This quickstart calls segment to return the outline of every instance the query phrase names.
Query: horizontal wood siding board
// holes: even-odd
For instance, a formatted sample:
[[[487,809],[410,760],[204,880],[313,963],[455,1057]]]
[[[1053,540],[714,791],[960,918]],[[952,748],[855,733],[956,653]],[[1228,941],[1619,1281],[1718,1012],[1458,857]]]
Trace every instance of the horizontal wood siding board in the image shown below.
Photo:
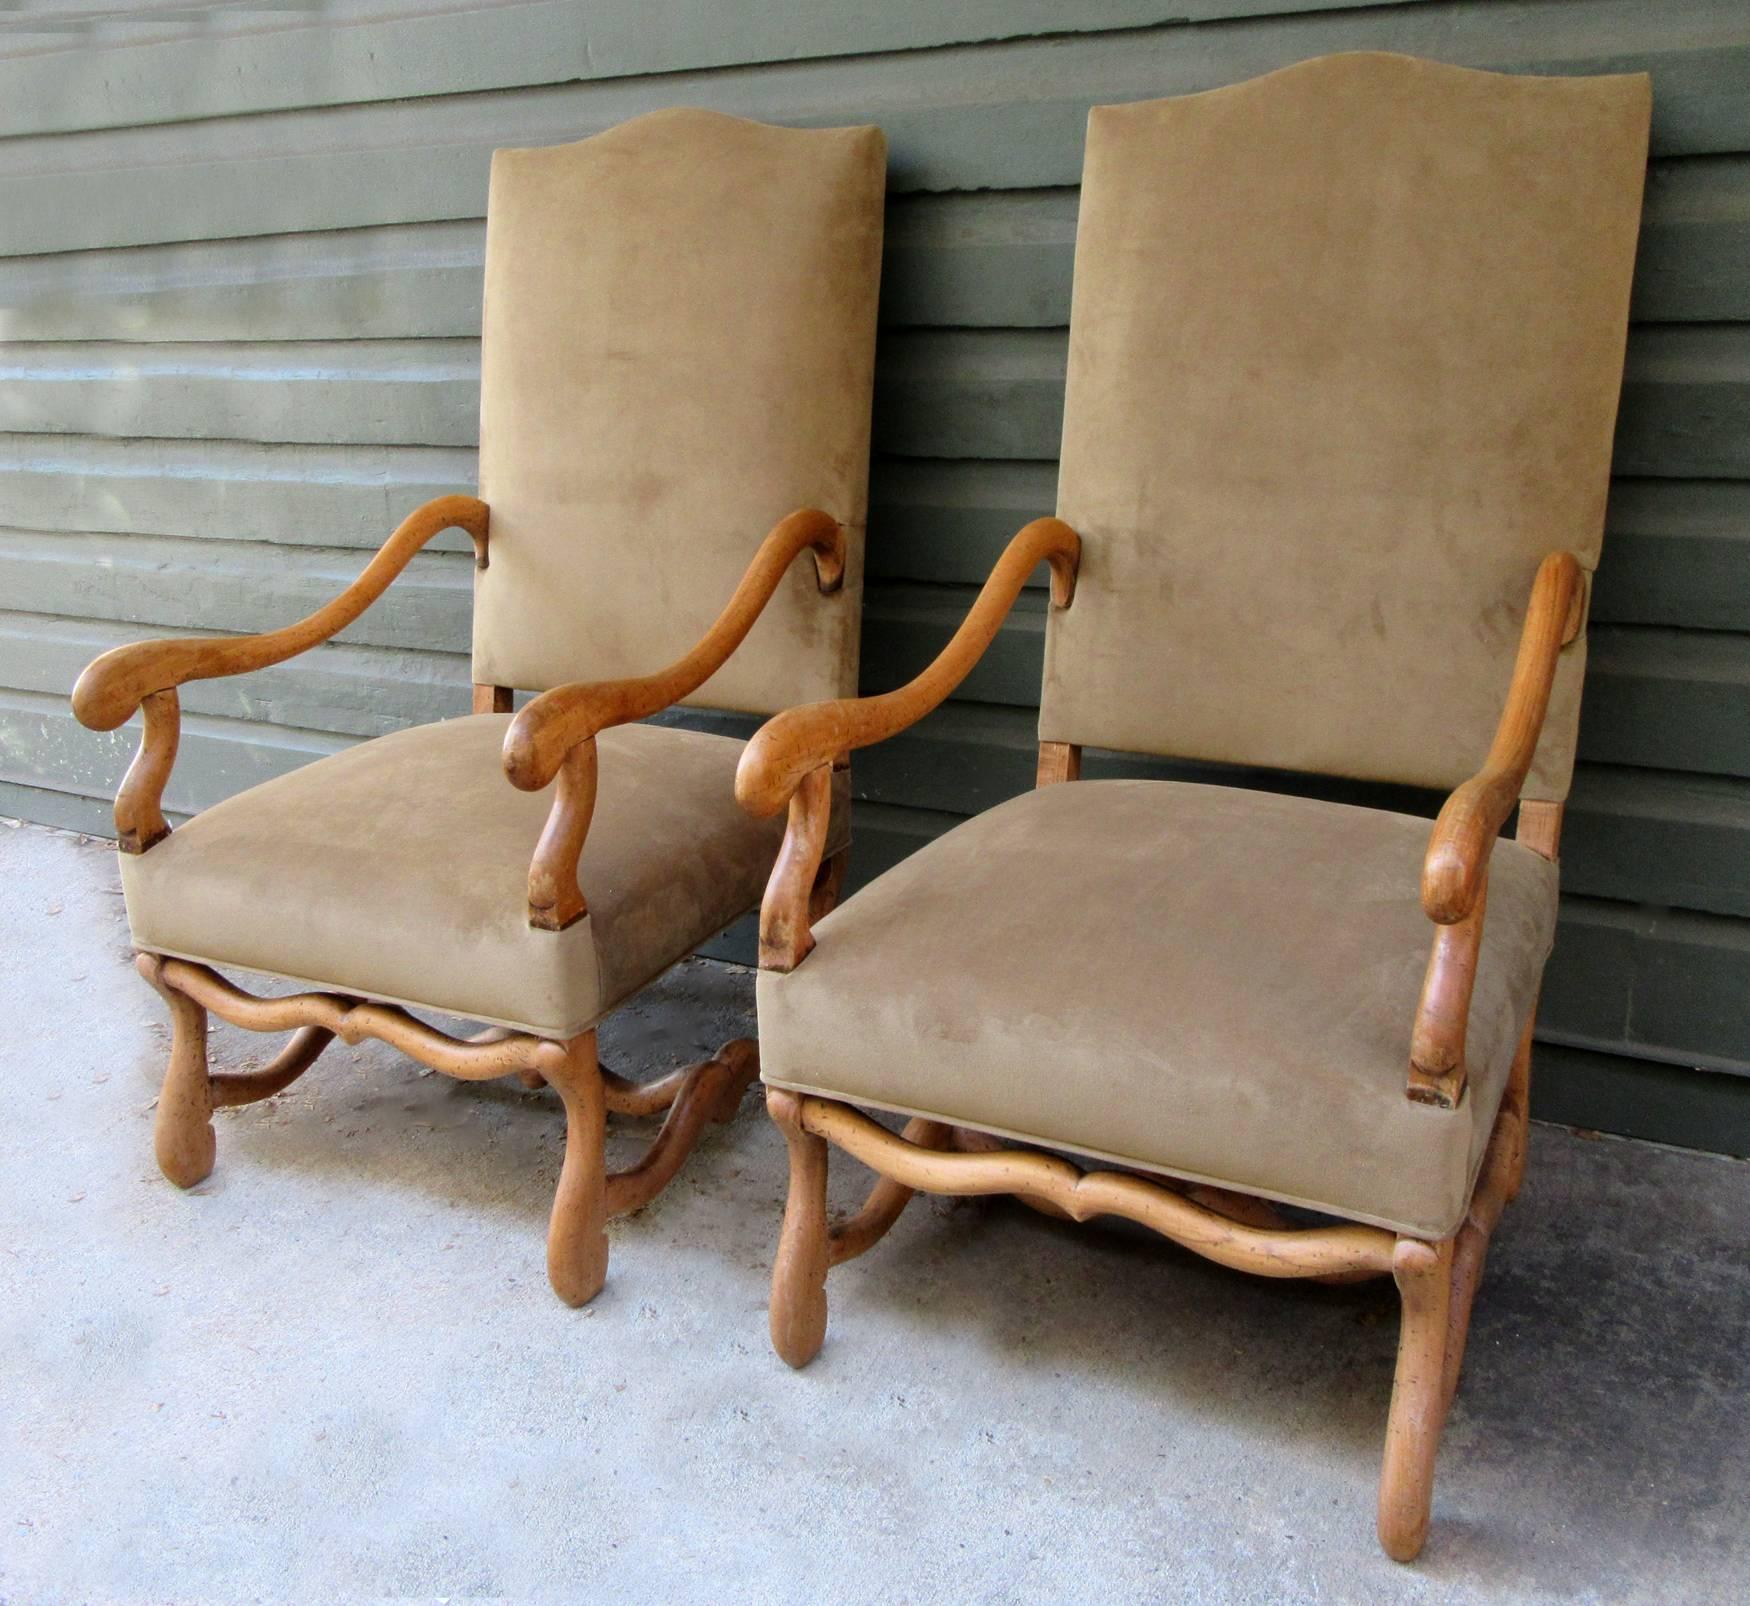
[[[1750,481],[1693,482],[1617,479],[1612,486],[1603,556],[1593,587],[1590,618],[1597,624],[1650,624],[1696,629],[1750,630]]]
[[[331,601],[355,579],[365,560],[362,553],[323,549],[134,536],[119,544],[109,535],[26,532],[0,529],[0,571],[6,574],[6,602],[15,611],[147,627],[254,633],[284,626]],[[380,599],[334,639],[366,645],[466,653],[470,650],[474,566],[471,554],[418,554]]]
[[[111,48],[0,60],[0,137],[116,127],[746,65],[780,60],[847,56],[1078,31],[1090,32],[1344,7],[1354,0],[1076,0],[960,0],[952,6],[899,2],[848,10],[805,1],[728,9],[715,0],[665,0],[661,26],[650,26],[647,0],[525,0],[505,10],[458,9],[316,27],[293,15],[282,28],[216,37],[205,31],[159,42],[119,42]]]
[[[552,143],[593,132],[655,106],[693,103],[774,122],[813,124],[877,121],[889,134],[894,189],[1033,188],[1077,183],[1088,106],[1219,87],[1313,55],[1348,49],[1391,49],[1477,66],[1519,71],[1647,70],[1654,76],[1654,151],[1662,157],[1750,150],[1750,100],[1741,93],[1750,47],[1736,0],[1695,0],[1657,9],[1610,0],[1577,5],[1564,0],[1474,0],[1242,20],[1211,29],[1160,28],[919,51],[895,62],[851,58],[338,107],[0,142],[0,201],[14,254],[483,216],[487,165],[495,145]]]
[[[1581,758],[1596,762],[1750,777],[1750,637],[1648,628],[1607,627],[1590,632],[1588,669],[1578,751]]]
[[[301,340],[472,337],[479,333],[484,229],[478,219],[0,258],[0,339],[146,341]],[[896,195],[889,208],[882,290],[882,318],[889,327],[1058,328],[1068,323],[1078,193],[1067,188]],[[1750,320],[1750,158],[1725,157],[1654,163],[1649,175],[1646,219],[1637,263],[1635,317],[1641,322],[1721,322]]]
[[[17,434],[219,439],[280,443],[472,447],[478,435],[478,341],[435,339],[309,342],[15,343],[0,352],[0,429]],[[875,446],[883,454],[928,459],[1054,460],[1060,443],[1067,336],[1063,330],[937,330],[889,334],[882,344],[875,394]],[[1750,326],[1640,326],[1631,336],[1616,459],[1618,473],[1640,477],[1750,479]]]
[[[108,800],[55,790],[45,787],[0,780],[0,818],[34,823],[114,840],[113,810]]]
[[[376,548],[411,509],[438,495],[474,491],[477,481],[475,450],[409,446],[263,444],[248,442],[0,434],[0,504],[13,524],[48,531],[162,535],[234,540],[271,540],[274,544]],[[432,550],[472,551],[467,535],[450,531],[435,538]]]
[[[1572,891],[1615,900],[1649,903],[1750,918],[1750,782],[1716,777],[1583,765],[1578,768],[1568,806],[1562,844],[1562,884]]]
[[[0,351],[0,430],[17,433],[206,439],[323,444],[473,446],[478,438],[479,345],[477,340],[354,341],[350,342],[93,344],[15,343]]]
[[[74,720],[62,699],[8,690],[0,693],[0,782],[89,798],[107,806],[138,745],[137,723],[107,734],[87,731]],[[220,800],[345,747],[346,742],[329,734],[189,714],[183,721],[178,758],[166,796],[167,813],[182,819]]]
[[[1647,322],[1743,321],[1750,318],[1750,156],[1736,155],[1651,164],[1636,266],[1632,316]]]
[[[0,258],[0,339],[141,341],[308,340],[479,336],[484,250],[484,219],[440,222]]]
[[[331,547],[375,548],[408,511],[430,497],[474,488],[475,464],[472,448],[320,446],[0,435],[0,505],[17,524],[40,531],[132,533]],[[1592,599],[1594,624],[1656,624],[1750,632],[1750,483],[1624,480],[1613,488],[1605,551]],[[1015,529],[1055,507],[1056,463],[878,459],[872,475],[867,572],[876,580],[980,584]],[[433,543],[436,550],[467,552],[467,537],[451,532]]]
[[[1740,1157],[1750,1157],[1750,1078],[1710,1073],[1697,1067],[1664,1064],[1613,1054],[1540,1042],[1534,1055],[1531,1082],[1531,1114],[1536,1120]]]
[[[188,682],[181,690],[181,705],[192,713],[358,738],[384,734],[408,725],[457,716],[469,711],[471,678],[468,658],[461,654],[330,644],[249,675]],[[146,636],[188,634],[159,627],[149,631],[90,621],[71,621],[17,614],[0,614],[0,685],[51,698],[65,709],[67,693],[86,663],[110,647]]]
[[[1538,1019],[1539,1034],[1553,1041],[1750,1076],[1750,928],[1742,921],[1686,911],[1650,909],[1564,897],[1556,944],[1546,972]]]

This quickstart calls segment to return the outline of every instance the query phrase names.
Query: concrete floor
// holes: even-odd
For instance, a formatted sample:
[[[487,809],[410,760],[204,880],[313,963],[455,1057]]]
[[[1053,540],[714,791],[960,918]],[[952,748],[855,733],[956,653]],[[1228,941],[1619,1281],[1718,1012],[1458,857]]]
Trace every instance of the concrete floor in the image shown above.
[[[1750,1166],[1538,1128],[1526,1190],[1497,1240],[1440,1466],[1433,1536],[1418,1566],[1398,1569],[1376,1551],[1372,1511],[1397,1324],[1390,1285],[1340,1289],[1247,1280],[1126,1230],[1064,1229],[1008,1205],[915,1206],[877,1251],[832,1276],[833,1328],[816,1364],[791,1374],[766,1347],[764,1305],[783,1178],[782,1148],[753,1094],[653,1207],[615,1224],[609,1285],[591,1308],[569,1311],[546,1288],[541,1241],[562,1138],[554,1097],[433,1077],[380,1045],[334,1050],[284,1097],[219,1116],[219,1168],[190,1195],[163,1182],[150,1159],[151,1106],[166,1044],[161,1007],[132,970],[112,853],[71,835],[0,827],[0,1599],[310,1599],[368,1596],[774,1601],[1745,1599],[1750,1572]],[[609,1063],[652,1074],[751,1028],[748,974],[694,961],[604,1030]],[[219,1030],[215,1060],[261,1056],[266,1041]],[[650,1126],[624,1122],[611,1144],[623,1164]],[[860,1178],[840,1160],[834,1190],[848,1204]]]

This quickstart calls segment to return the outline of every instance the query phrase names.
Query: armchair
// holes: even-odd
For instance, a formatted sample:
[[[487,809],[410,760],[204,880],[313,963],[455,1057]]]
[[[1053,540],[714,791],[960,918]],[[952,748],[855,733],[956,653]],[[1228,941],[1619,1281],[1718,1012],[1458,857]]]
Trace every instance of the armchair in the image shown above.
[[[548,1234],[549,1279],[569,1304],[590,1300],[607,1274],[606,1219],[643,1206],[668,1183],[710,1120],[729,1120],[758,1067],[753,1041],[727,1043],[709,1060],[640,1085],[598,1063],[595,1026],[603,1016],[755,904],[781,837],[733,804],[734,740],[643,720],[683,703],[765,714],[807,695],[853,688],[885,151],[877,129],[777,129],[700,110],[656,113],[570,146],[496,154],[489,202],[479,496],[444,496],[410,514],[350,588],[305,620],[261,636],[135,643],[103,655],[78,680],[73,708],[88,727],[112,730],[143,711],[143,744],[116,797],[116,830],[138,968],[167,1001],[175,1033],[154,1138],[161,1170],[187,1188],[213,1168],[212,1110],[271,1096],[308,1068],[333,1038],[381,1038],[450,1077],[551,1083],[566,1110],[566,1148]],[[360,616],[431,537],[451,525],[467,530],[476,550],[473,715],[373,739],[228,799],[172,830],[163,803],[178,745],[178,685],[274,664],[326,641]],[[277,1060],[252,1074],[209,1069],[207,1013],[253,1030],[293,1033]],[[603,1150],[605,1114],[667,1115],[643,1160],[609,1176]],[[220,973],[234,968],[294,982],[291,996],[255,997]],[[460,1016],[486,1028],[467,1038],[441,1033],[412,1010]],[[849,835],[841,806],[826,847],[841,869]],[[513,717],[512,688],[539,693]]]
[[[913,1193],[1004,1194],[1068,1219],[1123,1216],[1228,1267],[1276,1278],[1395,1279],[1403,1313],[1376,1522],[1387,1554],[1413,1559],[1429,1529],[1434,1462],[1489,1238],[1523,1170],[1532,1017],[1555,922],[1560,813],[1573,762],[1588,572],[1597,563],[1648,128],[1646,79],[1512,79],[1384,54],[1315,60],[1227,90],[1092,111],[1081,194],[1058,512],[1017,535],[957,635],[916,681],[878,698],[819,703],[778,714],[746,745],[736,796],[759,819],[788,807],[787,834],[763,902],[758,1006],[768,1109],[787,1140],[791,1178],[771,1287],[770,1336],[785,1362],[805,1366],[825,1340],[827,1271],[865,1252],[893,1226]],[[1036,789],[960,824],[829,912],[812,898],[831,763],[921,718],[967,673],[1039,559],[1053,563]],[[1450,794],[1437,821],[1265,791],[1164,780],[1080,780],[1083,746],[1437,788]],[[836,1227],[825,1214],[829,1145],[880,1174],[862,1210]],[[897,1135],[864,1110],[905,1117]]]

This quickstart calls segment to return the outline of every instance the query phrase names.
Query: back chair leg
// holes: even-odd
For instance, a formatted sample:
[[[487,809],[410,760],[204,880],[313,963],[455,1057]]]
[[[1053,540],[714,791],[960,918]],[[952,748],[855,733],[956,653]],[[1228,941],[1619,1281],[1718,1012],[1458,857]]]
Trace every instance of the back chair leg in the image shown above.
[[[171,1016],[173,1035],[169,1064],[157,1101],[154,1137],[156,1159],[164,1176],[181,1188],[192,1188],[212,1173],[216,1154],[216,1139],[212,1123],[214,1100],[208,1065],[207,1012],[200,1004],[164,982],[157,957],[141,954],[136,966],[167,1004]]]
[[[788,1365],[799,1369],[813,1359],[823,1344],[828,1314],[825,1285],[829,1265],[830,1247],[826,1202],[828,1151],[825,1140],[802,1129],[801,1104],[797,1094],[771,1087],[767,1092],[767,1110],[786,1138],[789,1156],[789,1189],[774,1266],[769,1329],[775,1350]]]
[[[606,1177],[606,1212],[611,1217],[641,1209],[666,1187],[689,1155],[707,1122],[726,1124],[734,1119],[746,1089],[758,1073],[757,1045],[751,1039],[738,1039],[724,1045],[713,1058],[682,1071],[678,1091],[669,1092],[666,1119],[646,1154],[632,1166]],[[603,1076],[608,1108],[643,1107],[638,1095],[663,1084],[645,1084],[643,1088]],[[631,1098],[618,1098],[615,1082],[631,1087]]]
[[[1449,1400],[1446,1359],[1453,1271],[1453,1240],[1433,1244],[1401,1237],[1393,1253],[1393,1272],[1402,1301],[1402,1324],[1379,1494],[1378,1533],[1382,1548],[1395,1560],[1406,1563],[1419,1555],[1429,1526],[1436,1454]]]
[[[596,1034],[592,1029],[564,1045],[563,1052],[546,1061],[545,1078],[560,1094],[566,1113],[566,1150],[551,1213],[548,1241],[548,1268],[552,1289],[569,1305],[582,1306],[599,1292],[605,1280],[609,1255],[605,1190],[605,1090],[596,1060]]]

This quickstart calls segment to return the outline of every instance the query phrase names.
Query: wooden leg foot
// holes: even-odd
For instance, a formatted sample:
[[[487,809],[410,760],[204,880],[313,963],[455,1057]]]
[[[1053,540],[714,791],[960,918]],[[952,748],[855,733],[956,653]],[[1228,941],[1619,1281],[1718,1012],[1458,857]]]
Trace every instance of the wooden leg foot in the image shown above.
[[[215,1162],[216,1140],[211,1118],[215,1103],[208,1070],[207,1011],[192,999],[167,984],[162,978],[162,962],[157,956],[141,954],[136,966],[165,1000],[172,1018],[173,1038],[168,1069],[158,1097],[154,1134],[155,1154],[162,1173],[177,1186],[190,1189],[210,1175]]]
[[[829,1232],[826,1210],[827,1142],[801,1128],[801,1102],[795,1093],[773,1088],[767,1094],[767,1109],[786,1138],[789,1156],[789,1189],[774,1267],[770,1311],[770,1331],[774,1349],[787,1364],[798,1369],[812,1360],[823,1344],[827,1322],[825,1284],[829,1261]]]
[[[604,1284],[610,1251],[605,1230],[605,1097],[595,1058],[595,1035],[592,1031],[566,1045],[563,1062],[552,1060],[547,1080],[559,1090],[566,1112],[566,1150],[551,1215],[548,1242],[548,1268],[552,1289],[568,1304],[579,1307],[592,1299]]]
[[[1447,1406],[1446,1354],[1454,1249],[1452,1239],[1436,1245],[1401,1237],[1394,1252],[1393,1271],[1402,1301],[1402,1324],[1379,1494],[1378,1533],[1381,1545],[1392,1559],[1406,1563],[1420,1554],[1429,1525],[1436,1455]]]

